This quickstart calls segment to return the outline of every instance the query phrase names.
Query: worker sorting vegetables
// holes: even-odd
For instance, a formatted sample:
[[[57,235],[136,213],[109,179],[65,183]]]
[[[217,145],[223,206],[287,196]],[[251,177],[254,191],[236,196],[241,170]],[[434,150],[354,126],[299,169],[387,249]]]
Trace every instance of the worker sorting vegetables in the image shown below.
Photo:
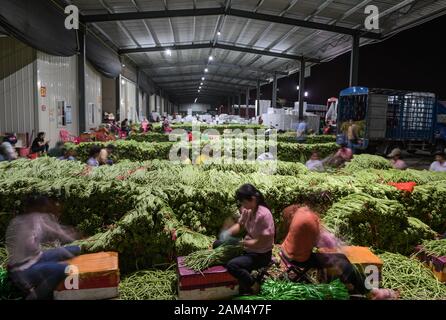
[[[230,260],[226,265],[229,273],[239,280],[240,290],[240,294],[258,294],[260,290],[260,284],[251,276],[251,271],[268,266],[271,261],[272,255],[272,250],[274,243],[275,229],[273,216],[260,191],[250,184],[245,184],[236,191],[236,198],[240,205],[240,217],[237,223],[222,232],[219,238],[214,244],[214,248],[218,247],[235,236],[239,234],[242,230],[246,232],[246,236],[240,242],[244,250],[242,254]]]
[[[396,298],[396,294],[388,294],[384,295],[382,290],[377,288],[367,288],[366,283],[365,275],[357,270],[355,268],[344,255],[333,255],[314,252],[314,247],[335,248],[339,248],[342,253],[341,242],[333,235],[324,228],[320,221],[318,214],[306,206],[293,205],[286,208],[283,213],[285,223],[288,227],[288,232],[282,244],[282,257],[292,264],[303,270],[329,268],[339,270],[339,278],[352,292],[367,296],[372,299],[384,298],[389,299]]]

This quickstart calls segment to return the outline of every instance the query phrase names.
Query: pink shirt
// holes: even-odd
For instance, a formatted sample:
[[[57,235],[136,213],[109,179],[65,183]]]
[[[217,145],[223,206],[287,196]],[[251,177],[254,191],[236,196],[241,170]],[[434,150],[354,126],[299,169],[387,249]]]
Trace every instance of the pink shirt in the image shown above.
[[[340,157],[346,161],[348,161],[352,159],[353,155],[353,153],[351,149],[349,148],[341,148],[336,154],[337,157]]]
[[[407,167],[406,163],[402,160],[399,159],[395,161],[395,160],[392,159],[391,162],[392,167],[395,169],[403,170],[407,168]]]
[[[259,206],[256,213],[242,213],[238,223],[247,231],[246,240],[256,239],[263,235],[267,237],[267,241],[264,242],[264,244],[260,244],[255,247],[251,247],[245,251],[259,253],[265,253],[272,250],[274,242],[275,231],[274,220],[272,215],[269,209],[263,206]]]

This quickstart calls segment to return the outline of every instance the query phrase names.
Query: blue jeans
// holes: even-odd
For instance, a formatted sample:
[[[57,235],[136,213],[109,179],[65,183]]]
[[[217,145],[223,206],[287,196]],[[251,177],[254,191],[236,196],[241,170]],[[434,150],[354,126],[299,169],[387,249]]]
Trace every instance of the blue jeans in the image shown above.
[[[27,269],[22,271],[15,271],[11,272],[11,280],[27,295],[26,300],[38,300],[51,299],[54,289],[65,279],[65,271],[67,264],[62,262],[80,254],[81,250],[79,246],[68,246],[48,250],[44,252],[38,261],[33,265]]]

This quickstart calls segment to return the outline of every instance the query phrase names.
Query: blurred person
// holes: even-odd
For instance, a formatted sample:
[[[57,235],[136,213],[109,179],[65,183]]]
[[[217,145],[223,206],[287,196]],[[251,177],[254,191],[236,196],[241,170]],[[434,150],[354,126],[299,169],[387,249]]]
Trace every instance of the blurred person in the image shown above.
[[[125,119],[121,122],[121,126],[120,129],[125,132],[126,132],[126,135],[129,136],[131,129],[129,125],[128,119],[127,118]]]
[[[58,156],[58,160],[76,161],[76,153],[75,149],[71,148],[64,148],[63,151],[63,156],[59,157]]]
[[[50,140],[45,140],[45,132],[39,132],[37,136],[34,140],[31,147],[31,151],[32,153],[36,153],[43,154],[48,152],[49,148],[49,144]]]
[[[301,120],[298,125],[296,133],[297,141],[301,143],[305,142],[306,140],[307,126],[307,122],[306,124],[305,120]]]
[[[64,155],[64,151],[67,151],[65,150],[64,149],[64,142],[62,141],[58,141],[55,146],[54,148],[49,149],[48,154],[48,156],[53,157],[54,157],[58,158],[63,156]]]
[[[251,271],[268,266],[272,258],[272,249],[274,244],[275,230],[274,220],[271,212],[265,201],[262,193],[251,184],[244,184],[236,191],[236,198],[240,206],[240,217],[237,223],[233,225],[228,229],[223,231],[220,235],[219,240],[215,241],[213,246],[215,248],[232,239],[243,231],[242,230],[246,231],[246,236],[239,242],[244,248],[244,253],[240,256],[232,259],[226,265],[228,272],[239,280],[241,294],[257,294],[260,290],[260,284],[252,277]]]
[[[14,147],[13,148],[14,143],[14,139],[11,139],[11,136],[8,135],[3,138],[3,142],[0,145],[0,161],[10,161],[18,159],[18,155]]]
[[[317,171],[322,172],[324,171],[324,167],[323,163],[320,159],[318,152],[312,152],[311,158],[306,163],[306,167],[311,171]]]
[[[407,167],[406,163],[402,160],[401,159],[401,150],[398,148],[396,148],[391,151],[391,153],[386,157],[391,158],[390,162],[392,166],[394,169],[403,170],[407,169]]]
[[[30,196],[26,201],[23,213],[15,217],[10,223],[6,232],[6,245],[8,253],[8,263],[7,268],[12,281],[22,292],[27,300],[44,299],[51,299],[54,290],[64,280],[67,265],[64,261],[81,254],[81,248],[77,246],[58,247],[50,250],[42,251],[41,245],[48,243],[58,241],[62,243],[69,243],[77,239],[77,235],[74,229],[60,225],[58,219],[62,212],[62,205],[56,200],[40,195]]]
[[[444,152],[440,151],[435,153],[435,160],[431,165],[429,170],[431,171],[442,172],[446,172],[446,156]]]
[[[350,119],[348,124],[347,131],[347,135],[348,145],[351,150],[355,144],[356,145],[358,141],[358,128],[356,124],[354,123],[353,119]]]
[[[333,156],[329,158],[328,163],[336,167],[340,167],[344,165],[345,165],[345,163],[350,161],[353,157],[353,153],[346,143],[342,143],[339,150]]]
[[[113,144],[109,144],[106,148],[101,149],[99,157],[99,164],[102,165],[113,165],[113,160],[110,158],[116,148]]]
[[[282,254],[283,258],[293,265],[306,270],[313,269],[320,269],[329,268],[333,270],[338,270],[339,278],[351,290],[367,296],[371,299],[376,300],[394,299],[398,296],[395,292],[382,289],[367,289],[365,285],[365,275],[357,271],[356,269],[344,255],[332,254],[326,254],[315,252],[314,248],[321,248],[338,249],[334,252],[342,252],[342,243],[323,226],[317,213],[307,206],[292,205],[284,209],[283,214],[285,225],[283,228],[286,232],[286,236],[281,246]]]
[[[89,157],[87,161],[87,165],[91,167],[97,167],[100,165],[99,158],[100,160],[101,147],[97,146],[98,145],[93,145],[90,149],[89,153]]]

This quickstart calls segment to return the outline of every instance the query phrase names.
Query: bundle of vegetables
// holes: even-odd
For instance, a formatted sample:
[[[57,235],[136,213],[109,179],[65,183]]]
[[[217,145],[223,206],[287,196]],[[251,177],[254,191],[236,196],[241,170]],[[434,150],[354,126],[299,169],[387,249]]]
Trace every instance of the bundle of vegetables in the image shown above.
[[[424,226],[415,238],[412,231],[417,230],[415,224],[410,225],[403,206],[395,200],[378,199],[363,193],[357,193],[348,196],[335,203],[323,219],[324,225],[339,237],[354,245],[369,246],[383,250],[388,250],[394,252],[410,252],[420,239],[433,233],[426,234]]]
[[[216,265],[224,265],[232,259],[243,254],[243,247],[239,245],[234,245],[224,244],[215,249],[209,250],[203,250],[194,252],[185,257],[184,264],[186,267],[195,271],[202,271]]]
[[[180,227],[175,230],[175,249],[177,256],[184,256],[192,253],[198,250],[205,250],[211,247],[212,244],[215,239],[199,233],[193,231],[188,228],[184,227]]]
[[[176,288],[177,276],[175,268],[171,267],[165,270],[156,270],[156,269],[140,271],[134,273],[122,279],[119,285],[119,298],[123,300],[176,300]]]
[[[332,135],[308,135],[305,142],[306,144],[310,144],[327,143],[336,142],[336,136]],[[277,141],[280,142],[297,143],[296,134],[296,132],[288,132],[286,133],[277,135]]]
[[[127,139],[127,140],[131,140],[139,142],[168,142],[169,140],[169,135],[162,133],[155,132],[152,132],[148,133],[137,133],[130,135]]]
[[[383,260],[382,277],[382,287],[399,291],[401,299],[410,300],[442,300],[446,299],[446,286],[437,280],[431,271],[415,258],[408,258],[402,255],[386,252],[379,255],[379,257]]]
[[[304,163],[306,161],[310,158],[313,151],[318,152],[320,157],[323,158],[331,154],[340,148],[336,143],[307,144],[285,143],[278,142],[277,151],[277,155],[279,160],[284,161],[296,162],[300,162]]]
[[[253,160],[255,160],[259,152],[264,152],[269,150],[270,145],[268,141],[263,142],[259,141],[254,146],[247,140],[239,139],[237,140],[231,140],[228,148],[227,140],[196,142],[196,145],[185,142],[166,142],[152,143],[131,141],[129,140],[112,142],[116,147],[113,157],[115,161],[129,160],[134,161],[143,161],[155,159],[162,159],[167,160],[171,154],[178,155],[181,148],[188,150],[189,158],[203,154],[210,154],[212,156],[219,150],[221,157],[231,157],[235,158],[240,157],[244,159],[248,159],[248,153],[252,155]],[[306,144],[286,143],[277,142],[277,158],[282,161],[299,162],[304,162],[310,157],[312,152],[316,151],[320,153],[321,157],[325,157],[338,149],[337,143]],[[108,144],[99,142],[97,143],[82,143],[78,145],[68,144],[69,147],[75,149],[79,160],[83,162],[87,161],[89,149],[95,144],[104,147]]]
[[[0,268],[0,300],[18,300],[22,298],[22,294],[21,293],[12,283],[9,277],[7,270],[1,267]]]
[[[441,257],[446,256],[446,239],[442,239],[440,240],[432,240],[428,241],[428,240],[422,242],[422,246],[420,252],[421,253],[423,253],[427,255],[432,255],[437,257]]]
[[[361,170],[366,169],[391,169],[392,167],[389,161],[382,157],[374,155],[362,154],[360,155],[354,155],[353,159],[349,162],[348,162],[343,170],[344,172],[351,173]]]
[[[346,286],[338,279],[328,284],[312,284],[296,283],[288,281],[274,280],[269,280],[262,284],[260,294],[256,296],[242,296],[237,298],[237,300],[348,300],[350,297]]]
[[[171,127],[173,129],[180,129],[187,130],[191,131],[198,128],[201,132],[205,132],[207,130],[215,130],[221,134],[225,132],[225,130],[242,130],[242,131],[250,129],[254,130],[267,129],[261,125],[254,125],[232,124],[214,125],[202,124],[196,125],[193,127],[192,123],[185,123],[183,124],[172,124]],[[153,128],[155,132],[162,132],[162,127],[158,124],[153,124]]]
[[[0,244],[0,267],[6,268],[7,261],[8,257],[8,254],[6,248],[3,244]]]
[[[126,159],[133,161],[142,161],[154,159],[163,159],[167,160],[169,157],[169,153],[174,142],[163,142],[157,143],[139,142],[127,140],[119,140],[112,143],[116,148],[113,155],[114,160],[119,161]],[[82,143],[78,145],[67,144],[68,147],[76,150],[78,160],[85,162],[88,158],[89,151],[92,145],[97,145],[104,147],[110,143],[98,142],[94,143]]]
[[[434,181],[420,186],[416,186],[410,198],[405,199],[407,208],[410,215],[418,218],[429,226],[434,230],[440,233],[444,233],[446,230],[446,202],[443,200],[446,199],[446,181]]]

